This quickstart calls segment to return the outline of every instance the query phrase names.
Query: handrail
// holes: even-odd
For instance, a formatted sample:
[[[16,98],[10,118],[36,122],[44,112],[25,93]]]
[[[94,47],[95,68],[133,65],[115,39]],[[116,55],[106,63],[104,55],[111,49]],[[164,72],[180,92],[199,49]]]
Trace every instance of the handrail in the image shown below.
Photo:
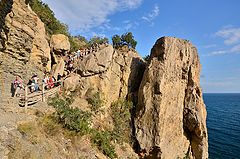
[[[24,102],[25,110],[27,109],[27,105],[29,104],[30,99],[33,99],[35,97],[40,97],[39,99],[35,100],[35,103],[41,100],[44,102],[45,102],[45,95],[47,94],[51,94],[49,95],[56,93],[57,91],[57,89],[61,88],[58,86],[47,91],[45,90],[45,86],[49,85],[43,82],[42,84],[30,85],[26,85],[28,86],[24,87],[25,91],[25,94],[23,99],[22,97],[20,101]],[[29,95],[28,88],[33,87],[35,86],[39,86],[40,87],[41,85],[41,90],[38,92],[34,92],[30,94]],[[53,84],[61,82],[62,81],[57,81],[53,82],[49,83],[49,84]],[[32,103],[34,102],[32,101],[31,101]],[[41,98],[42,95],[42,100]]]
[[[69,75],[65,76],[67,77],[62,78],[62,80],[61,81],[57,81],[49,83],[45,83],[43,82],[38,84],[30,85],[23,85],[25,90],[24,96],[25,95],[23,99],[22,97],[20,101],[24,102],[25,109],[27,109],[27,104],[28,106],[29,99],[31,99],[35,97],[41,96],[42,94],[42,99],[40,99],[40,98],[34,101],[30,101],[32,103],[37,102],[41,100],[44,102],[45,100],[45,94],[50,94],[50,95],[55,93],[57,92],[57,88],[61,88],[58,86],[56,87],[47,91],[48,92],[44,92],[47,90],[45,90],[45,86],[49,84],[53,84],[61,82],[62,83],[65,79],[69,77]],[[42,90],[41,88],[40,92],[33,92],[33,94],[29,94],[28,91],[28,89],[32,87],[36,87],[37,86],[41,86]],[[78,64],[78,60],[79,62],[81,56],[78,54],[77,53],[76,64],[77,62],[76,68],[71,72],[74,72],[79,68]],[[100,45],[94,49],[91,50],[90,53],[96,52],[100,50],[101,50],[101,45]],[[84,55],[86,56],[90,55],[88,54]],[[83,55],[82,57],[84,57]]]

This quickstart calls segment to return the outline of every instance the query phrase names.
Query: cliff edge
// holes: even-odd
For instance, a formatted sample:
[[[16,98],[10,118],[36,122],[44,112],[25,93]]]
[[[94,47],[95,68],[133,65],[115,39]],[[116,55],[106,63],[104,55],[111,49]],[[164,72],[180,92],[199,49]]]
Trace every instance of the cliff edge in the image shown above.
[[[158,39],[151,51],[150,61],[144,73],[142,81],[139,89],[137,110],[135,120],[136,137],[142,151],[146,153],[146,156],[156,158],[173,158],[189,156],[189,157],[199,159],[204,159],[208,158],[208,140],[206,124],[206,110],[202,96],[202,90],[200,86],[200,74],[201,66],[197,50],[189,41],[171,37],[163,37]]]

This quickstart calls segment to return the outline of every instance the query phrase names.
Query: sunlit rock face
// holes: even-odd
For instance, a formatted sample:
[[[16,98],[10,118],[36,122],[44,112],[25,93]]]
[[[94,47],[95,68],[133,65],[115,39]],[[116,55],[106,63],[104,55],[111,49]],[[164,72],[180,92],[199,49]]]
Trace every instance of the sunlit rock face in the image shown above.
[[[6,95],[6,96],[10,96],[11,84],[14,80],[16,75],[19,75],[23,80],[26,84],[34,72],[39,74],[38,75],[42,76],[44,72],[51,70],[51,64],[50,47],[46,37],[44,25],[41,21],[28,5],[26,5],[24,0],[0,0],[0,88],[2,97]]]
[[[164,37],[157,40],[151,51],[150,61],[144,73],[142,81],[139,89],[137,110],[135,120],[136,136],[141,150],[146,153],[146,156],[156,158],[174,159],[178,157],[182,158],[189,154],[192,158],[203,159],[208,158],[208,140],[206,124],[206,110],[202,96],[202,90],[200,86],[200,74],[201,66],[197,50],[189,41],[171,37]]]

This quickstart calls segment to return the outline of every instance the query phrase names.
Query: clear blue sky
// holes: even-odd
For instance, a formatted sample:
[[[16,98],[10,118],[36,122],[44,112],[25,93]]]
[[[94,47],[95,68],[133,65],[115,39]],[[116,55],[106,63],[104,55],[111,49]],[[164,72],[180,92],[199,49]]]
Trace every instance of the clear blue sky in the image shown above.
[[[203,91],[209,93],[213,92],[217,93],[230,92],[240,92],[240,0],[199,0],[197,1],[191,0],[106,0],[42,0],[47,3],[54,12],[59,20],[69,25],[70,31],[72,35],[82,35],[88,38],[95,36],[105,36],[110,39],[115,34],[120,34],[131,31],[138,43],[137,48],[138,52],[142,56],[149,54],[152,47],[157,39],[163,36],[171,36],[191,40],[192,44],[197,46],[202,64],[202,73],[201,84]]]

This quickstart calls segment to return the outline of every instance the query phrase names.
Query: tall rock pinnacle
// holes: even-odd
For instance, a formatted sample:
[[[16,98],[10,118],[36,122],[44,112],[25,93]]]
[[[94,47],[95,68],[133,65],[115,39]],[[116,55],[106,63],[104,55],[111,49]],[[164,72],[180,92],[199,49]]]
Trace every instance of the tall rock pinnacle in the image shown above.
[[[208,140],[206,124],[206,110],[202,96],[202,90],[200,86],[200,74],[201,66],[197,50],[189,41],[171,37],[164,37],[159,39],[158,39],[151,51],[150,61],[146,69],[139,89],[137,110],[135,120],[136,136],[141,150],[146,153],[146,156],[156,158],[175,158],[189,156],[198,159],[204,159],[208,158]]]

